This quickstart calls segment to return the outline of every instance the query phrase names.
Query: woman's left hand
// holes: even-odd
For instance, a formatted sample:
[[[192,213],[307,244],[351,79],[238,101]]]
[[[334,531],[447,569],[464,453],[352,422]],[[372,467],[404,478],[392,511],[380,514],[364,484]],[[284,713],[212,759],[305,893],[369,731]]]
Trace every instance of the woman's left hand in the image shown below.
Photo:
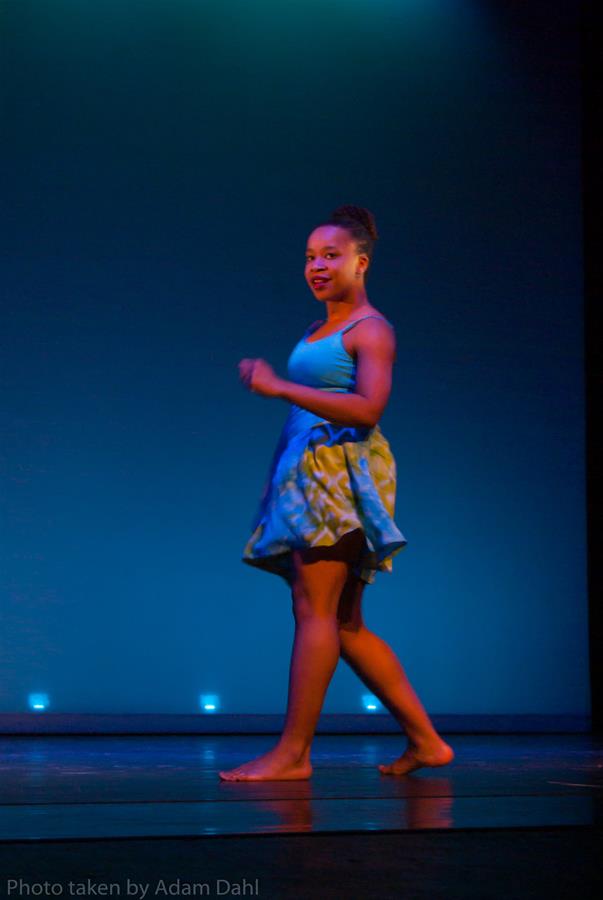
[[[252,392],[269,397],[275,397],[279,395],[281,380],[276,374],[271,366],[264,360],[260,358],[258,359],[243,359],[238,363],[240,377],[243,382]]]

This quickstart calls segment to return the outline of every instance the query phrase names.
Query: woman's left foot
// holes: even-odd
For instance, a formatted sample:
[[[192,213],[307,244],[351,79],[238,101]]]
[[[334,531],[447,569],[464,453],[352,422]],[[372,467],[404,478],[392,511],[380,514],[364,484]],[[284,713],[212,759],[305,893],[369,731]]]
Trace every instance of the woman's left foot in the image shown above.
[[[410,743],[405,753],[391,764],[377,766],[383,774],[400,775],[405,775],[422,767],[437,767],[445,765],[451,762],[455,755],[453,749],[447,743],[441,740],[420,745]]]
[[[304,780],[310,778],[313,770],[310,761],[309,753],[305,752],[300,758],[277,748],[234,769],[219,772],[220,779],[226,781],[254,781],[277,780]]]

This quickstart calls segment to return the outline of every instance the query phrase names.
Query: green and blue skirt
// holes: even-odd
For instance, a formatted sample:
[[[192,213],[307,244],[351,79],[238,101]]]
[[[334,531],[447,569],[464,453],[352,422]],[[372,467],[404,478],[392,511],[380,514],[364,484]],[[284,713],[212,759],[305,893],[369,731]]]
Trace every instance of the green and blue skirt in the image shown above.
[[[392,558],[406,546],[408,542],[394,521],[396,486],[396,463],[389,444],[378,425],[371,427],[356,427],[331,423],[293,404],[275,452],[258,509],[251,526],[252,532],[244,548],[242,559],[247,564],[281,576],[292,586],[293,580],[292,550],[304,548],[332,546],[348,532],[361,528],[364,534],[364,548],[353,569],[356,575],[368,584],[374,583],[377,571],[392,573]]]

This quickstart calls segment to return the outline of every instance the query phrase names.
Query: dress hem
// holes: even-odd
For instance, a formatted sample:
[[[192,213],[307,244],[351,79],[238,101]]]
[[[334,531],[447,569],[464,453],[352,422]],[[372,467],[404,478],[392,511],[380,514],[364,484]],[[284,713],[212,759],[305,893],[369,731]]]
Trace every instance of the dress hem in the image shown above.
[[[294,549],[310,549],[333,546],[346,534],[352,532],[344,532],[331,543],[323,544],[308,544],[292,545],[281,551],[254,556],[242,556],[241,561],[249,566],[260,569],[272,574],[281,575],[290,585],[292,577],[292,567],[291,556]],[[408,546],[408,541],[404,539],[390,542],[384,545],[378,550],[369,551],[363,554],[360,559],[353,563],[354,572],[363,580],[368,583],[373,583],[378,572],[392,574],[391,560]]]

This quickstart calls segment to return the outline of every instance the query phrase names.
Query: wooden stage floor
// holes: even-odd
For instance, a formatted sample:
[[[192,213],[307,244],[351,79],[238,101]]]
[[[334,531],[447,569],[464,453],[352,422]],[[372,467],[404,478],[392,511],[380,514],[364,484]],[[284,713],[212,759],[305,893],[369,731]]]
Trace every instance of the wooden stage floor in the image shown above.
[[[443,735],[457,753],[451,765],[438,769],[423,769],[404,777],[383,776],[375,766],[393,760],[404,748],[404,736],[388,735],[316,735],[312,751],[313,777],[305,782],[224,783],[217,774],[271,748],[276,735],[3,736],[0,740],[0,894],[15,897],[45,895],[26,889],[46,877],[64,889],[53,896],[68,896],[68,878],[78,883],[93,878],[79,896],[100,896],[94,883],[120,884],[110,895],[139,897],[127,885],[148,883],[148,897],[189,895],[183,884],[207,884],[196,896],[333,897],[411,897],[570,896],[579,887],[593,887],[601,872],[599,858],[603,805],[603,739],[587,734]],[[240,893],[226,888],[239,883]]]

